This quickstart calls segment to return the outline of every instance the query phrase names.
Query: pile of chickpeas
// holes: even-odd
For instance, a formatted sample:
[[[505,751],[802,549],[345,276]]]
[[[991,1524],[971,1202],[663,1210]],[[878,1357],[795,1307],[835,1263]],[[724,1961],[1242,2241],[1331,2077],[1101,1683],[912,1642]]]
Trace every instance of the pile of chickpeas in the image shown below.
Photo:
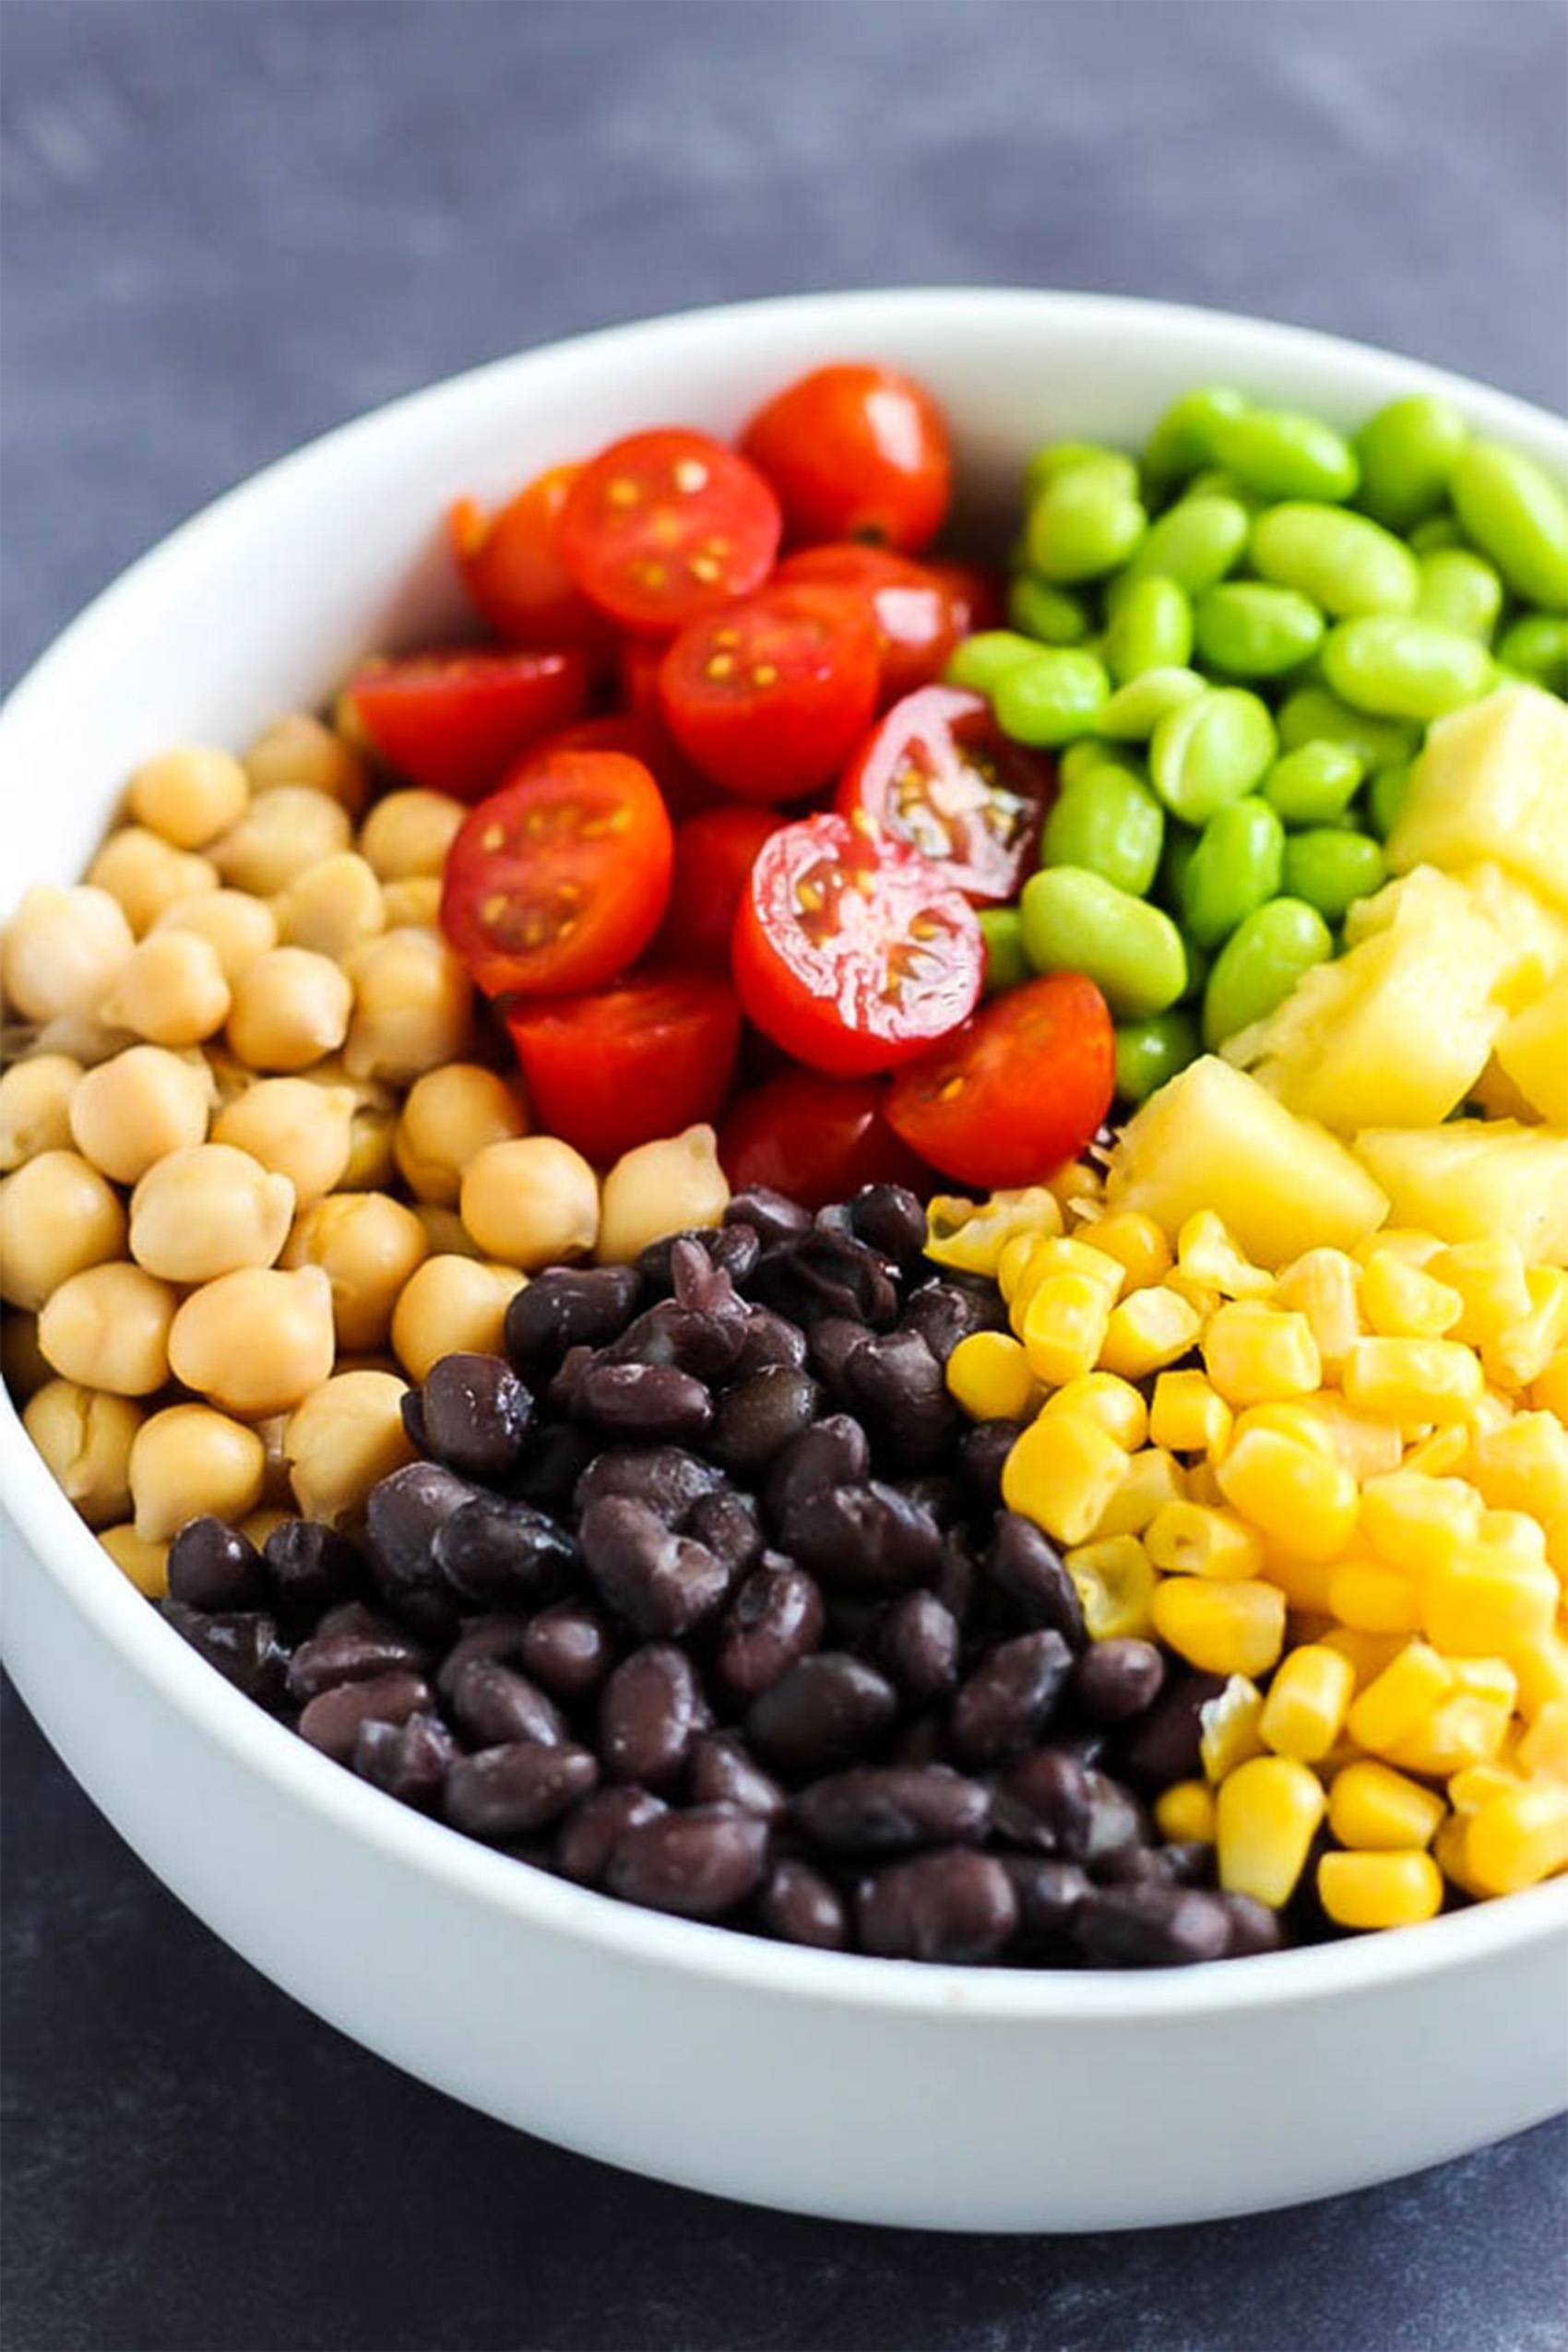
[[[411,1456],[399,1409],[404,1391],[449,1351],[497,1349],[507,1302],[533,1269],[577,1258],[625,1263],[661,1234],[718,1221],[729,1195],[708,1127],[640,1146],[603,1176],[561,1139],[532,1134],[517,1077],[437,921],[443,861],[466,808],[445,794],[380,786],[360,749],[315,716],[279,718],[240,759],[214,747],[176,747],[149,759],[129,780],[123,815],[79,886],[29,889],[0,942],[8,1024],[0,1106],[0,1267],[6,1380],[51,1471],[122,1570],[149,1597],[163,1594],[169,1540],[203,1512],[240,1523],[255,1542],[295,1511],[334,1523],[357,1510],[371,1484]]]

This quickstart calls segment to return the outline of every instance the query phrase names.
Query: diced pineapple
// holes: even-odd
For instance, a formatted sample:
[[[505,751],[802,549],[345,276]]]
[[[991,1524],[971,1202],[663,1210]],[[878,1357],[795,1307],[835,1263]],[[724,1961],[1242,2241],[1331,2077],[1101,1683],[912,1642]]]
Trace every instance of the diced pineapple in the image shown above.
[[[1253,1080],[1215,1056],[1195,1061],[1150,1098],[1126,1127],[1115,1146],[1107,1184],[1109,1206],[1143,1211],[1173,1234],[1201,1208],[1215,1212],[1253,1262],[1273,1268],[1317,1245],[1349,1249],[1383,1221],[1387,1205],[1382,1191],[1340,1142],[1319,1126],[1296,1117]]]
[[[1492,862],[1466,868],[1455,877],[1467,890],[1473,907],[1489,921],[1509,946],[1513,958],[1497,992],[1508,1010],[1515,1011],[1532,1002],[1559,972],[1568,966],[1568,916],[1553,909],[1535,889]]]
[[[1568,971],[1567,968],[1531,1004],[1514,1015],[1496,1039],[1494,1056],[1503,1074],[1540,1117],[1559,1127],[1568,1128]]]
[[[1398,873],[1425,861],[1451,870],[1493,860],[1516,873],[1553,901],[1568,908],[1568,707],[1550,692],[1513,683],[1432,725],[1386,846],[1390,867]]]
[[[1539,1116],[1534,1107],[1503,1068],[1494,1051],[1484,1070],[1470,1088],[1467,1100],[1468,1107],[1493,1120],[1510,1120],[1533,1124]]]
[[[1530,1262],[1568,1265],[1568,1135],[1512,1122],[1462,1120],[1424,1131],[1384,1128],[1366,1129],[1355,1137],[1355,1154],[1386,1193],[1395,1222],[1425,1228],[1449,1242],[1512,1236]]]

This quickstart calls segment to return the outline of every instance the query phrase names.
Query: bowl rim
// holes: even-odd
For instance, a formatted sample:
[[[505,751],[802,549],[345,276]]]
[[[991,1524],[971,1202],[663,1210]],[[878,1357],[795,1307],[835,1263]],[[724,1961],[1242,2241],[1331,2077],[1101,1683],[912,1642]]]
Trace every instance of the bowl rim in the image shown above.
[[[1443,1916],[1416,1928],[1197,1966],[1148,1971],[1002,1969],[919,1964],[791,1946],[734,1930],[640,1909],[517,1861],[400,1804],[318,1752],[227,1683],[119,1576],[104,1577],[100,1543],[51,1478],[8,1396],[0,1391],[0,1498],[41,1566],[128,1666],[235,1760],[347,1835],[467,1899],[551,1932],[583,1939],[625,1960],[701,1977],[748,1992],[854,2011],[1046,2025],[1158,2023],[1245,2008],[1301,2006],[1443,1976],[1568,1930],[1568,1880]],[[0,751],[98,636],[180,566],[197,566],[235,510],[259,502],[281,481],[466,390],[573,358],[635,361],[656,345],[738,332],[784,317],[830,331],[850,323],[871,341],[879,320],[945,311],[956,333],[982,318],[1056,322],[1070,334],[1075,318],[1130,327],[1151,340],[1237,336],[1322,368],[1396,364],[1409,391],[1433,391],[1485,410],[1489,427],[1557,444],[1568,467],[1568,426],[1546,410],[1454,373],[1354,339],[1241,314],[1125,296],[1016,288],[932,287],[797,294],[709,305],[600,327],[499,358],[419,388],[339,423],[253,473],[178,525],[103,588],[32,662],[0,707]]]

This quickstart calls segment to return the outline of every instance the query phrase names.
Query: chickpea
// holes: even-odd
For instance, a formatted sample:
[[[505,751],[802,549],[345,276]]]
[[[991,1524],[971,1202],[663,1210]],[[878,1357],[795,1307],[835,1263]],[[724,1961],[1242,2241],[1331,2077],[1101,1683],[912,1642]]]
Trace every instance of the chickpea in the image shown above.
[[[116,898],[137,937],[150,930],[163,909],[178,900],[219,887],[218,869],[204,856],[180,850],[144,826],[127,826],[110,835],[89,871],[88,881]]]
[[[386,883],[382,891],[386,928],[434,928],[438,924],[443,884],[437,875],[411,875]]]
[[[501,1350],[505,1311],[511,1298],[527,1281],[517,1270],[465,1255],[445,1254],[426,1259],[405,1285],[394,1311],[391,1325],[392,1344],[399,1360],[412,1381],[422,1382],[434,1363],[452,1351],[495,1353]]]
[[[423,1228],[411,1210],[381,1192],[339,1194],[317,1203],[298,1218],[284,1252],[283,1264],[290,1267],[318,1266],[329,1277],[338,1345],[346,1351],[376,1348],[386,1342],[397,1297],[430,1248]]]
[[[152,1415],[137,1431],[131,1446],[129,1479],[134,1506],[134,1532],[142,1544],[167,1544],[188,1519],[209,1513],[233,1524],[255,1508],[260,1500],[266,1456],[260,1438],[240,1422],[205,1405],[185,1403]]]
[[[253,787],[258,793],[282,785],[303,786],[336,799],[355,818],[361,814],[368,796],[368,778],[363,760],[343,738],[311,713],[288,713],[276,719],[244,754],[243,764]]]
[[[331,724],[339,738],[374,770],[379,770],[381,763],[379,751],[364,723],[353,695],[346,686],[337,696],[332,707]],[[390,666],[388,657],[374,656],[360,661],[356,674],[374,670],[382,670]]]
[[[99,1528],[124,1518],[130,1507],[129,1464],[132,1443],[144,1419],[139,1408],[122,1396],[102,1393],[65,1379],[53,1379],[35,1395],[22,1414],[25,1429],[56,1481],[90,1527]]]
[[[232,1051],[256,1070],[284,1073],[297,1072],[340,1048],[348,1035],[354,992],[345,973],[332,960],[302,947],[282,946],[258,956],[236,980],[227,1034]]]
[[[149,1272],[181,1284],[200,1284],[244,1267],[272,1265],[286,1241],[295,1210],[295,1191],[288,1176],[270,1172],[246,1152],[221,1141],[173,1152],[152,1166],[137,1183],[131,1200],[130,1247],[133,1257]]]
[[[256,957],[279,944],[278,921],[268,902],[238,890],[215,889],[175,900],[160,911],[152,927],[152,936],[168,930],[194,933],[208,940],[216,952],[224,976],[231,986]]]
[[[337,1187],[349,1165],[355,1098],[351,1088],[322,1087],[303,1078],[279,1077],[260,1080],[223,1107],[213,1124],[213,1142],[234,1146],[291,1183],[296,1206],[303,1207]]]
[[[286,1505],[291,1501],[290,1468],[284,1443],[290,1415],[286,1410],[265,1417],[252,1424],[263,1443],[266,1455],[266,1467],[263,1489],[263,1506]]]
[[[31,1060],[41,1053],[62,1053],[79,1063],[87,1071],[137,1041],[130,1031],[104,1024],[94,1015],[72,1014],[57,1016],[36,1030],[20,1059]]]
[[[191,932],[155,932],[138,944],[102,999],[100,1010],[103,1018],[159,1045],[171,1046],[195,1045],[221,1028],[229,1015],[232,996],[216,950],[208,940]]]
[[[36,1315],[13,1311],[0,1316],[0,1371],[6,1387],[18,1404],[24,1403],[54,1375],[38,1345]]]
[[[350,1076],[377,1076],[402,1086],[425,1072],[463,1056],[471,1040],[472,989],[463,965],[438,932],[403,928],[365,944],[351,960],[356,1002],[344,1053]]]
[[[394,1149],[399,1171],[419,1199],[446,1206],[458,1200],[462,1172],[470,1159],[490,1143],[524,1134],[528,1125],[516,1092],[499,1075],[476,1063],[455,1063],[433,1069],[416,1079],[407,1097],[398,1123]]]
[[[460,1208],[463,1224],[490,1258],[531,1270],[591,1253],[600,1230],[599,1182],[588,1160],[562,1140],[546,1136],[527,1136],[493,1143],[481,1150],[469,1163],[461,1180]]]
[[[297,873],[274,902],[279,934],[287,944],[302,946],[340,961],[362,942],[378,934],[385,928],[382,886],[364,859],[347,849],[325,859]]]
[[[43,1305],[39,1321],[39,1343],[47,1361],[64,1377],[118,1396],[150,1396],[169,1380],[169,1336],[178,1301],[173,1288],[139,1266],[115,1261],[85,1269],[64,1282]]]
[[[44,1053],[14,1063],[0,1075],[0,1171],[10,1171],[44,1150],[68,1149],[71,1144],[70,1104],[84,1070],[75,1057],[60,1053]]]
[[[206,1068],[159,1046],[135,1045],[85,1074],[75,1089],[70,1105],[70,1134],[79,1153],[116,1183],[135,1184],[160,1158],[202,1144],[207,1134],[213,1085]]]
[[[457,1209],[416,1200],[413,1208],[426,1232],[433,1254],[458,1255],[480,1260],[485,1255],[464,1227]]]
[[[671,1234],[719,1224],[731,1194],[717,1155],[713,1127],[696,1123],[676,1136],[653,1141],[627,1152],[612,1167],[605,1178],[598,1255],[604,1263],[631,1263],[648,1243]]]
[[[131,954],[135,944],[130,922],[114,895],[105,888],[85,885],[65,889],[41,884],[27,890],[4,934],[3,980],[5,994],[17,1012],[30,1021],[46,1022],[61,1015],[96,1014],[102,996]]]
[[[138,1536],[134,1525],[128,1522],[101,1530],[98,1541],[137,1589],[148,1599],[158,1600],[166,1597],[168,1589],[167,1563],[169,1545],[165,1542],[155,1542]]]
[[[262,1550],[270,1535],[279,1526],[288,1523],[299,1515],[297,1512],[282,1504],[264,1504],[246,1515],[240,1523],[240,1531],[258,1550]]]
[[[360,850],[384,882],[423,876],[440,876],[451,841],[469,813],[465,803],[445,794],[419,788],[392,791],[374,805],[360,829]]]
[[[73,1152],[52,1150],[39,1154],[0,1182],[0,1297],[12,1305],[36,1312],[60,1285],[80,1271],[124,1253],[126,1218],[121,1201],[95,1168]]]
[[[307,1392],[330,1376],[334,1357],[331,1286],[319,1266],[305,1266],[294,1271],[248,1268],[223,1275],[193,1292],[177,1310],[170,1335],[170,1360],[176,1378],[224,1410],[253,1420],[291,1409]]]
[[[182,850],[200,849],[239,823],[250,800],[250,782],[241,764],[228,752],[206,746],[178,746],[158,754],[135,770],[127,790],[127,804],[132,817]]]
[[[296,1503],[304,1515],[333,1525],[360,1509],[374,1484],[414,1458],[415,1450],[403,1426],[400,1407],[408,1384],[393,1372],[371,1370],[347,1372],[331,1378],[304,1398],[290,1420],[285,1440]]]
[[[212,859],[224,881],[260,897],[273,897],[306,868],[350,848],[351,822],[340,803],[326,793],[293,784],[276,786],[256,794],[243,818],[212,847]]]

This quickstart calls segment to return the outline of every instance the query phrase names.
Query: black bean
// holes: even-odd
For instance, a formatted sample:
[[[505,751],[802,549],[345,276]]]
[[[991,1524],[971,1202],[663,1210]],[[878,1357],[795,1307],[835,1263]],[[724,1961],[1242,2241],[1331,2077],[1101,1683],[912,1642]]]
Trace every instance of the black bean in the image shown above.
[[[291,1696],[303,1703],[342,1682],[368,1681],[399,1669],[422,1670],[428,1662],[428,1652],[406,1629],[353,1601],[327,1613],[314,1635],[295,1648],[288,1667],[288,1686]]]
[[[1085,1647],[1087,1633],[1077,1592],[1055,1546],[1032,1522],[1015,1512],[998,1513],[986,1562],[990,1578],[1014,1603],[1028,1625],[1054,1630],[1075,1650]]]
[[[774,1867],[759,1897],[760,1921],[771,1934],[782,1941],[819,1949],[843,1950],[850,1938],[845,1904],[831,1882],[807,1863],[797,1859],[784,1859]]]
[[[270,1530],[262,1551],[273,1581],[280,1611],[295,1621],[309,1621],[319,1612],[364,1592],[368,1586],[368,1572],[362,1552],[348,1538],[317,1522],[291,1517]]]
[[[1179,1887],[1145,1884],[1108,1888],[1095,1894],[1078,1908],[1071,1929],[1075,1944],[1091,1965],[1120,1967],[1189,1965],[1221,1958],[1229,1949],[1231,1923],[1221,1901],[1216,1896]]]
[[[786,1794],[780,1784],[764,1770],[735,1734],[707,1734],[696,1741],[691,1758],[689,1794],[693,1804],[726,1803],[772,1821],[781,1817],[787,1806]]]
[[[805,1367],[808,1356],[806,1337],[796,1324],[765,1307],[751,1306],[746,1318],[740,1350],[731,1375],[737,1381],[773,1365],[798,1371]]]
[[[862,1485],[836,1487],[804,1497],[781,1516],[777,1529],[784,1548],[822,1578],[881,1588],[905,1586],[934,1576],[942,1557],[942,1532],[929,1513],[881,1480]]]
[[[1201,1710],[1225,1688],[1225,1677],[1195,1671],[1181,1673],[1167,1684],[1123,1750],[1123,1768],[1138,1785],[1158,1790],[1201,1773]]]
[[[165,1621],[202,1657],[247,1697],[272,1711],[284,1701],[287,1655],[279,1645],[275,1619],[267,1612],[203,1612],[170,1597],[160,1604]]]
[[[826,1613],[825,1647],[848,1649],[874,1662],[875,1634],[886,1605],[882,1594],[862,1588],[833,1586],[826,1582],[823,1586]]]
[[[1196,1840],[1167,1845],[1154,1846],[1134,1844],[1118,1847],[1101,1856],[1094,1864],[1095,1877],[1102,1884],[1159,1883],[1206,1888],[1215,1884],[1215,1848]]]
[[[1011,1938],[1018,1923],[1017,1899],[1006,1871],[995,1857],[962,1847],[919,1855],[884,1867],[861,1889],[857,1906],[861,1940],[866,1951],[878,1955],[950,1964],[976,1963],[996,1958]]]
[[[449,1701],[458,1674],[471,1658],[494,1658],[510,1664],[522,1661],[531,1620],[520,1614],[493,1613],[468,1621],[440,1665],[435,1677],[436,1688],[444,1700]]]
[[[729,1586],[729,1569],[700,1543],[673,1533],[649,1505],[628,1498],[611,1498],[594,1504],[582,1519],[580,1533],[585,1562],[597,1589],[609,1609],[647,1638],[685,1633],[718,1609]]]
[[[893,1855],[932,1845],[980,1843],[991,1825],[991,1795],[985,1785],[937,1764],[923,1769],[909,1766],[857,1766],[816,1781],[798,1792],[791,1803],[791,1821],[807,1840],[836,1854]]]
[[[696,1500],[723,1484],[721,1471],[691,1452],[675,1446],[662,1445],[647,1447],[617,1446],[608,1447],[593,1460],[578,1480],[573,1503],[579,1517],[597,1503],[612,1496],[624,1496],[649,1504],[670,1526],[681,1524]]]
[[[944,1534],[941,1556],[932,1589],[961,1629],[968,1627],[974,1617],[983,1591],[983,1579],[980,1564],[972,1543],[961,1528],[948,1528]]]
[[[259,1550],[242,1532],[213,1515],[204,1515],[187,1521],[177,1532],[169,1550],[167,1565],[168,1589],[172,1597],[188,1606],[208,1612],[256,1610],[269,1598],[269,1583]]]
[[[720,1806],[708,1806],[668,1812],[625,1829],[612,1849],[607,1874],[609,1891],[626,1901],[695,1918],[717,1918],[734,1909],[754,1893],[766,1873],[769,1844],[769,1824],[758,1816]]]
[[[811,1229],[810,1212],[782,1194],[766,1187],[753,1186],[732,1195],[724,1211],[724,1226],[742,1225],[751,1229],[764,1244],[797,1238]]]
[[[902,1726],[897,1732],[889,1758],[895,1764],[922,1769],[934,1764],[951,1762],[945,1726],[941,1714],[933,1711]]]
[[[591,1694],[601,1685],[615,1661],[616,1643],[608,1620],[590,1603],[568,1598],[539,1612],[528,1624],[518,1653],[530,1673],[556,1700],[570,1705]]]
[[[796,1777],[815,1776],[861,1760],[880,1747],[891,1729],[897,1712],[897,1693],[885,1678],[861,1660],[842,1652],[818,1652],[798,1660],[753,1703],[746,1718],[747,1736],[766,1760]]]
[[[572,1407],[576,1417],[614,1433],[653,1439],[674,1439],[700,1434],[711,1422],[713,1408],[708,1390],[695,1377],[669,1366],[593,1361],[582,1372]]]
[[[764,1254],[751,1280],[752,1295],[807,1328],[828,1315],[847,1316],[876,1328],[887,1328],[897,1317],[899,1301],[895,1273],[881,1254],[850,1237],[817,1228]]]
[[[582,1383],[590,1366],[598,1360],[598,1351],[583,1342],[569,1348],[544,1392],[545,1404],[551,1413],[559,1416],[570,1416],[576,1413]]]
[[[564,1822],[557,1835],[555,1859],[563,1875],[579,1883],[596,1886],[601,1884],[614,1844],[624,1832],[665,1812],[665,1802],[649,1791],[631,1785],[596,1789]]]
[[[474,1487],[443,1466],[418,1461],[392,1473],[371,1488],[366,1508],[372,1573],[386,1603],[417,1631],[437,1636],[451,1631],[457,1614],[434,1555],[434,1537],[443,1521],[477,1497]]]
[[[707,1448],[713,1458],[735,1474],[756,1474],[785,1446],[813,1426],[823,1408],[823,1391],[810,1375],[782,1364],[766,1367],[732,1386],[718,1400]]]
[[[1227,1956],[1258,1955],[1281,1949],[1285,1940],[1279,1914],[1257,1899],[1241,1894],[1225,1893],[1217,1898],[1225,1908],[1228,1923]]]
[[[492,1484],[505,1479],[520,1460],[535,1408],[532,1396],[510,1366],[501,1357],[457,1351],[440,1360],[431,1370],[419,1391],[422,1452],[460,1474]]]
[[[725,1275],[732,1285],[744,1285],[756,1264],[762,1243],[755,1228],[744,1219],[728,1220],[722,1227],[694,1229],[660,1239],[646,1246],[635,1263],[647,1296],[669,1296],[676,1287],[676,1268],[683,1262],[689,1271],[695,1258]]]
[[[578,1545],[550,1515],[527,1503],[483,1496],[463,1505],[439,1525],[433,1540],[433,1557],[441,1575],[461,1600],[482,1607],[536,1608],[559,1596],[567,1586],[579,1562]]]
[[[1081,1859],[1089,1851],[1093,1824],[1093,1803],[1087,1767],[1058,1746],[1039,1748],[1012,1765],[995,1792],[994,1815],[998,1831],[1012,1843]]]
[[[303,1710],[297,1728],[303,1739],[342,1764],[353,1757],[361,1726],[373,1721],[398,1725],[416,1714],[432,1712],[434,1700],[424,1678],[405,1669],[390,1672],[368,1681],[336,1684],[311,1700]]]
[[[980,1330],[1006,1329],[1006,1310],[992,1284],[967,1284],[951,1274],[921,1285],[909,1295],[903,1319],[904,1326],[919,1333],[938,1360],[944,1365],[960,1340]]]
[[[566,1723],[555,1705],[530,1679],[497,1659],[474,1657],[468,1660],[453,1679],[448,1695],[451,1709],[463,1734],[478,1747],[488,1748],[529,1740],[547,1746],[563,1744],[567,1739]]]
[[[849,1356],[842,1374],[849,1406],[867,1421],[887,1460],[897,1467],[914,1470],[941,1461],[949,1454],[961,1426],[958,1412],[947,1393],[943,1370],[925,1340],[917,1331],[905,1329],[870,1337]]]
[[[634,1782],[657,1789],[668,1788],[685,1771],[695,1739],[709,1725],[709,1714],[695,1671],[683,1652],[668,1644],[650,1644],[634,1651],[614,1669],[602,1689],[599,1713],[600,1742],[607,1776],[613,1780]]]
[[[817,1375],[837,1399],[843,1400],[847,1394],[847,1371],[849,1359],[859,1350],[868,1345],[872,1336],[862,1322],[840,1316],[828,1316],[816,1323],[806,1336],[807,1360]]]
[[[600,1353],[600,1363],[674,1369],[705,1383],[721,1381],[732,1372],[740,1354],[744,1334],[743,1312],[726,1317],[684,1306],[672,1300],[664,1300],[639,1314],[617,1340]]]
[[[429,1451],[428,1437],[425,1426],[421,1392],[416,1386],[405,1389],[399,1399],[399,1413],[405,1434],[416,1454],[423,1457]]]
[[[919,1588],[898,1596],[883,1612],[877,1630],[875,1660],[907,1700],[921,1705],[947,1694],[956,1683],[960,1644],[959,1626],[951,1610],[932,1592]]]
[[[601,1346],[618,1337],[636,1311],[642,1292],[641,1279],[634,1267],[547,1268],[514,1295],[506,1310],[505,1345],[513,1365],[532,1386],[554,1373],[571,1348],[578,1345]]]
[[[944,1531],[955,1525],[967,1514],[968,1501],[956,1480],[940,1472],[928,1472],[900,1478],[888,1481],[905,1499],[925,1510]]]
[[[421,1810],[430,1810],[439,1799],[446,1776],[461,1752],[448,1729],[435,1715],[415,1714],[398,1725],[374,1718],[360,1724],[352,1757],[353,1769],[362,1776],[400,1800]]]
[[[1017,1902],[1019,1918],[1018,1944],[1022,1951],[1040,1954],[1056,1950],[1069,1934],[1076,1912],[1094,1892],[1088,1876],[1078,1863],[1031,1855],[1010,1855],[1003,1858]]]
[[[566,1422],[557,1421],[537,1425],[529,1431],[519,1464],[506,1484],[513,1497],[564,1515],[578,1481],[594,1458],[595,1447],[591,1433]]]
[[[599,1761],[585,1748],[569,1744],[551,1746],[528,1741],[496,1746],[457,1761],[447,1776],[444,1795],[445,1815],[450,1823],[472,1835],[493,1840],[517,1838],[550,1825],[586,1796],[598,1781]]]
[[[1134,1637],[1103,1640],[1090,1645],[1075,1661],[1070,1687],[1075,1705],[1098,1723],[1121,1723],[1145,1713],[1157,1698],[1165,1679],[1165,1660],[1156,1645]]]
[[[905,1186],[888,1183],[876,1183],[861,1187],[849,1205],[849,1220],[856,1236],[883,1255],[906,1268],[921,1262],[927,1241],[927,1218],[920,1199]]]
[[[790,1667],[816,1648],[822,1637],[825,1620],[823,1596],[814,1580],[791,1562],[776,1558],[765,1561],[742,1584],[724,1616],[715,1658],[718,1674],[731,1693],[739,1700],[753,1699],[779,1680]]]
[[[958,1468],[962,1480],[973,1500],[985,1510],[1000,1509],[1002,1498],[1002,1477],[1006,1459],[1026,1424],[1011,1420],[996,1420],[975,1424],[963,1434],[958,1446]]]
[[[959,1688],[953,1702],[951,1730],[955,1752],[968,1762],[994,1764],[1034,1746],[1055,1716],[1071,1670],[1073,1654],[1059,1633],[1047,1629],[1015,1637],[993,1647]]]
[[[764,1491],[764,1515],[776,1532],[796,1504],[826,1489],[862,1483],[870,1473],[870,1449],[863,1428],[848,1415],[830,1415],[792,1441],[774,1458]]]
[[[720,1490],[697,1501],[688,1516],[685,1529],[694,1541],[703,1546],[723,1563],[728,1583],[732,1585],[758,1564],[764,1552],[764,1540],[756,1503],[752,1497],[737,1491]]]

